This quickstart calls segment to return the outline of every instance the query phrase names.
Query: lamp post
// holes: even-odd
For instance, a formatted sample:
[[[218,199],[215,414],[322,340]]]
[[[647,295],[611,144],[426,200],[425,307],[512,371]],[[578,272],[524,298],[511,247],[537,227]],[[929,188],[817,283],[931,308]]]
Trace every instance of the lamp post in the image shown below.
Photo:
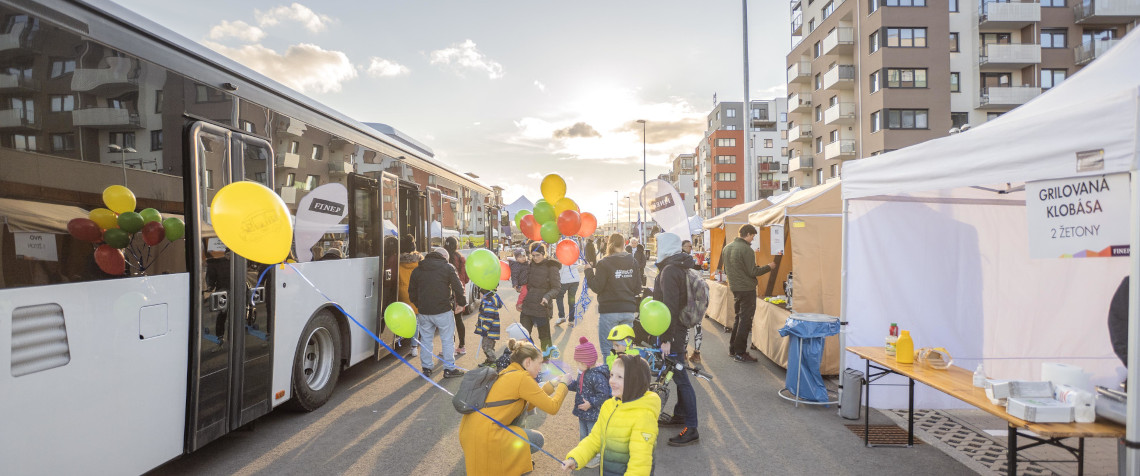
[[[127,186],[127,178],[125,158],[125,153],[135,153],[138,151],[130,147],[123,147],[113,143],[108,146],[110,152],[118,152],[121,154],[121,158],[120,162],[123,173],[124,182],[123,186]]]
[[[640,119],[636,121],[643,125],[643,167],[641,170],[643,173],[643,190],[646,183],[647,183],[646,174],[646,120]],[[644,200],[639,200],[641,207],[641,216],[639,222],[639,237],[642,242],[647,241],[644,233],[644,225],[647,218],[645,211]],[[639,190],[638,194],[640,197],[641,193]]]
[[[620,208],[620,204],[618,196],[618,190],[614,190],[615,198],[613,214],[614,219],[613,223],[614,225],[614,229],[613,233],[618,233],[618,219]]]

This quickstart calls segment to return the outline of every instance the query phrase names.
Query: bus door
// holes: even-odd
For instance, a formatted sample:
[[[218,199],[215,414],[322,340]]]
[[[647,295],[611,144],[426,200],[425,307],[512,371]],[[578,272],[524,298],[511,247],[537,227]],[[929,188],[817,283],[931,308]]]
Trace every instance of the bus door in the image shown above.
[[[442,192],[437,188],[428,186],[427,189],[427,209],[428,213],[427,220],[429,235],[426,250],[430,251],[433,248],[437,246],[443,246],[443,217],[442,219],[443,196]]]
[[[192,173],[193,200],[187,218],[192,224],[191,256],[195,257],[192,284],[192,344],[188,409],[187,450],[192,451],[227,433],[271,411],[272,345],[272,272],[263,273],[269,266],[244,259],[225,247],[217,237],[210,223],[209,208],[214,195],[225,185],[236,180],[254,181],[273,189],[272,148],[266,141],[199,121],[190,127],[189,138]]]
[[[428,237],[426,215],[425,208],[426,204],[425,195],[416,184],[400,181],[398,185],[398,204],[396,210],[399,214],[400,236],[410,235],[414,238],[419,250],[427,250]]]
[[[381,264],[382,268],[383,285],[381,289],[380,304],[377,328],[381,330],[380,337],[391,346],[395,344],[395,335],[384,325],[383,314],[388,305],[398,301],[399,283],[399,242],[401,226],[400,203],[400,189],[398,176],[384,171],[380,177],[379,187],[380,191],[380,221],[382,225],[383,240],[382,255],[384,259]],[[381,358],[388,353],[378,346],[377,359]]]
[[[382,227],[379,203],[380,197],[380,188],[377,180],[354,173],[348,176],[349,199],[348,204],[348,213],[350,218],[348,226],[349,239],[349,258],[377,258],[378,276],[369,278],[368,297],[374,292],[379,291],[378,307],[375,316],[366,318],[375,322],[374,328],[382,334],[382,315],[384,307],[382,303],[384,283],[384,270],[385,262],[382,252]],[[378,353],[382,350],[377,344],[374,351]]]

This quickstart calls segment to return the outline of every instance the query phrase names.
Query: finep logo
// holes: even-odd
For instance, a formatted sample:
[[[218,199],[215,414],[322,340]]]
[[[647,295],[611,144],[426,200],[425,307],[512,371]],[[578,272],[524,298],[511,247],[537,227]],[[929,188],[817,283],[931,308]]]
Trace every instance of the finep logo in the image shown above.
[[[660,196],[654,199],[650,204],[650,211],[655,213],[662,210],[675,206],[675,203],[672,197],[672,194],[665,194],[667,195]]]

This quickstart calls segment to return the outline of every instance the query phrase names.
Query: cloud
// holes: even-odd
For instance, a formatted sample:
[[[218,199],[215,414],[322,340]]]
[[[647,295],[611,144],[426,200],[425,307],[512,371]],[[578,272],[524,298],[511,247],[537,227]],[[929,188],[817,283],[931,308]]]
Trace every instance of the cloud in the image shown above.
[[[499,63],[489,58],[477,49],[476,43],[469,39],[463,42],[453,44],[446,48],[430,52],[430,63],[434,65],[442,65],[451,69],[462,75],[466,71],[474,71],[488,74],[489,79],[496,79],[504,77],[503,66]]]
[[[377,78],[392,77],[410,74],[410,68],[393,61],[373,56],[370,60],[370,64],[367,69],[367,73],[371,76]]]
[[[540,81],[536,80],[535,80],[533,84],[542,92],[546,92],[546,85]]]
[[[291,46],[282,54],[259,44],[243,46],[239,48],[233,48],[212,42],[205,42],[206,46],[230,58],[288,86],[301,92],[335,92],[340,90],[342,83],[356,77],[356,69],[343,52],[323,49],[316,45],[303,43]]]
[[[704,119],[690,117],[672,121],[647,121],[645,127],[646,143],[653,144],[666,143],[684,137],[693,136],[704,132],[706,125]],[[617,130],[623,132],[635,132],[640,134],[643,128],[642,124],[633,120],[625,123]]]
[[[326,15],[319,15],[309,8],[295,2],[288,6],[279,6],[264,12],[255,9],[255,17],[261,27],[272,26],[276,25],[283,21],[291,21],[299,23],[310,31],[316,33],[326,29],[327,25],[335,20]]]
[[[219,40],[231,37],[250,43],[256,43],[265,37],[266,33],[261,29],[255,26],[250,25],[245,22],[240,20],[232,22],[224,20],[219,25],[213,26],[209,32],[209,38]]]
[[[566,128],[555,130],[552,135],[554,139],[562,139],[574,137],[602,137],[595,129],[585,122],[578,122]]]

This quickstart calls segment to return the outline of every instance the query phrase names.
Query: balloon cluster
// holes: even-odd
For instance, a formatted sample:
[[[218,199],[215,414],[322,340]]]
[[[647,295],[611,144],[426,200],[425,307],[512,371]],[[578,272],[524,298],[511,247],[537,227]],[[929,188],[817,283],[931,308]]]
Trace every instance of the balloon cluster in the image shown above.
[[[170,243],[184,237],[185,225],[181,219],[174,217],[163,219],[160,212],[153,208],[147,208],[135,213],[136,197],[126,186],[113,185],[104,189],[102,197],[106,208],[98,208],[91,211],[87,218],[76,218],[69,221],[67,227],[69,234],[79,240],[99,244],[94,253],[95,261],[101,270],[112,275],[123,275],[128,264],[140,271],[144,271],[157,260],[166,247],[151,257],[151,248],[166,240]],[[147,247],[144,251],[141,246],[135,246],[133,237],[137,232]]]
[[[537,241],[544,241],[551,244],[558,243],[555,247],[555,255],[562,264],[570,266],[580,258],[580,250],[577,243],[564,237],[576,236],[587,237],[593,234],[597,227],[597,218],[589,212],[581,212],[576,202],[566,196],[566,183],[558,174],[549,174],[541,181],[541,192],[544,198],[537,201],[533,210],[522,210],[516,213],[515,224],[527,238]]]

